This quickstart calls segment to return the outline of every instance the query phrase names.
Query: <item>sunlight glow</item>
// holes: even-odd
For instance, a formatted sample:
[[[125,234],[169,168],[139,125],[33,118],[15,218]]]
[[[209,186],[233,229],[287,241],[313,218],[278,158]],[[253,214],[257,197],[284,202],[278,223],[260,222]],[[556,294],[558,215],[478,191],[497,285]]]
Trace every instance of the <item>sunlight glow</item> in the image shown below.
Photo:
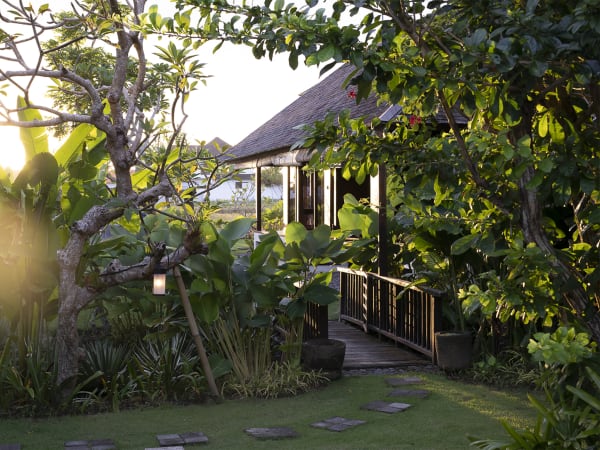
[[[0,167],[18,173],[25,163],[25,152],[20,137],[18,128],[14,127],[0,127]]]

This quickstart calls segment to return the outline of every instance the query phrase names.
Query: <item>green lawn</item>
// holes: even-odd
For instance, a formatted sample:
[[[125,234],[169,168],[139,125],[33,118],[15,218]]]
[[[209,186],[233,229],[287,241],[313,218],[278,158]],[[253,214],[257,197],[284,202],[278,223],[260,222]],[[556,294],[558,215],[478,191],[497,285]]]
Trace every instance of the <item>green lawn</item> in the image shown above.
[[[385,376],[344,377],[321,390],[296,397],[273,400],[229,400],[219,404],[184,406],[170,406],[133,410],[110,414],[42,419],[0,420],[0,444],[21,443],[24,449],[62,449],[65,440],[112,438],[120,449],[140,449],[159,446],[154,435],[200,431],[210,437],[206,448],[221,449],[378,449],[434,449],[447,450],[468,448],[467,434],[483,438],[500,438],[506,435],[499,420],[506,420],[513,425],[521,428],[532,424],[535,416],[526,399],[524,392],[506,392],[446,379],[443,375],[417,374],[425,381],[417,388],[430,390],[431,395],[424,399],[403,399],[387,397],[392,388],[385,383]],[[297,438],[277,441],[259,441],[243,433],[245,428],[291,426],[301,435]],[[313,428],[309,424],[335,416],[366,420],[367,424],[339,433]],[[411,408],[402,413],[388,414],[359,409],[361,405],[376,400],[400,401],[412,404]]]

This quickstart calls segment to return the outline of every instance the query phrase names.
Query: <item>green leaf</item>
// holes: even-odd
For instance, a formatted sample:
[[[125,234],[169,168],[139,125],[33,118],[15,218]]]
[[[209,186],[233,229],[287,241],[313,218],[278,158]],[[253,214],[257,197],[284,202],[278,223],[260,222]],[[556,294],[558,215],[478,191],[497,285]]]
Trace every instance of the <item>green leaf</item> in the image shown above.
[[[336,302],[339,298],[339,292],[335,289],[325,285],[316,283],[308,285],[304,293],[304,298],[306,301],[321,305],[327,305]]]
[[[551,158],[547,158],[542,160],[539,162],[539,168],[542,172],[546,173],[550,173],[554,167],[554,163]]]
[[[328,225],[322,224],[310,232],[313,237],[318,248],[325,248],[331,241],[331,229]]]
[[[98,172],[96,167],[85,163],[85,161],[76,161],[68,165],[68,170],[71,177],[85,181],[91,180],[95,178]]]
[[[219,317],[219,311],[220,295],[213,293],[208,293],[201,296],[193,296],[189,299],[194,312],[203,323],[212,323]]]
[[[298,66],[298,53],[295,51],[291,51],[289,55],[288,62],[290,67],[294,70],[296,70]]]
[[[37,153],[49,152],[49,147],[47,134],[45,127],[32,127],[30,128],[20,127],[20,135],[25,151],[26,161],[30,160]],[[28,108],[23,97],[19,96],[17,99],[18,117],[20,121],[29,123],[42,120],[41,113],[37,110]]]
[[[471,235],[464,236],[454,241],[451,246],[451,255],[459,255],[463,254],[474,247],[482,236],[479,234],[469,234]]]
[[[105,141],[106,137],[104,133],[98,130],[93,126],[89,124],[80,124],[71,132],[67,138],[55,153],[56,160],[60,166],[65,167],[74,159],[81,150],[84,142],[89,152],[99,144]]]
[[[317,53],[317,57],[319,62],[325,62],[334,57],[335,53],[335,46],[332,44],[328,44],[328,45],[321,47]]]
[[[296,243],[299,244],[306,239],[308,232],[302,223],[296,222],[291,222],[286,228],[285,238],[286,244]]]
[[[541,117],[540,118],[538,124],[538,132],[539,136],[543,138],[547,136],[548,134],[549,128],[549,124],[550,116],[548,112]]]
[[[299,319],[304,317],[307,308],[307,304],[305,300],[301,299],[296,299],[288,304],[286,308],[287,315],[292,319]]]
[[[226,224],[224,228],[220,231],[219,236],[223,239],[231,246],[237,241],[242,238],[248,235],[255,220],[251,218],[240,218]]]

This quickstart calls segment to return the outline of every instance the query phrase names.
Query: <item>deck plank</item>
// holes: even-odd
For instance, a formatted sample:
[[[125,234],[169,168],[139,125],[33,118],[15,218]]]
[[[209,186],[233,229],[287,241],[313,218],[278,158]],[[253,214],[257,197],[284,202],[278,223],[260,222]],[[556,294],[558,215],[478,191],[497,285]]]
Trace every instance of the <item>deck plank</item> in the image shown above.
[[[335,321],[328,322],[329,330],[329,338],[344,341],[346,344],[346,351],[343,368],[348,369],[375,368],[398,367],[409,365],[430,364],[429,359],[409,349],[385,339],[365,333],[359,328],[343,322]]]

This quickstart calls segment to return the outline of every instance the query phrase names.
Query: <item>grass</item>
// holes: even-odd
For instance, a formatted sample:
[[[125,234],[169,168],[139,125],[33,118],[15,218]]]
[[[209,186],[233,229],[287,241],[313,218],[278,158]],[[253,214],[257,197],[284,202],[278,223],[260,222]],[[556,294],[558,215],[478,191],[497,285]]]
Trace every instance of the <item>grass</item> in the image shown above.
[[[499,420],[504,420],[519,428],[531,426],[536,416],[526,399],[525,392],[500,391],[483,386],[466,384],[433,374],[417,374],[425,381],[417,387],[429,390],[432,394],[426,399],[402,399],[386,396],[392,388],[386,385],[384,376],[344,377],[323,389],[291,398],[272,400],[228,400],[220,404],[181,406],[169,406],[125,411],[117,413],[42,419],[0,420],[0,443],[20,443],[25,450],[42,449],[62,449],[66,440],[112,438],[120,450],[158,447],[155,435],[201,431],[209,437],[208,449],[229,449],[236,448],[269,450],[274,449],[392,449],[447,450],[468,448],[467,434],[481,438],[501,438],[506,436]],[[274,441],[260,441],[246,435],[244,429],[254,427],[270,427],[287,426],[296,430],[301,436],[294,439]],[[335,416],[366,420],[367,424],[339,433],[313,428],[309,424]],[[401,401],[414,405],[406,411],[392,415],[359,409],[361,405],[376,400]]]

